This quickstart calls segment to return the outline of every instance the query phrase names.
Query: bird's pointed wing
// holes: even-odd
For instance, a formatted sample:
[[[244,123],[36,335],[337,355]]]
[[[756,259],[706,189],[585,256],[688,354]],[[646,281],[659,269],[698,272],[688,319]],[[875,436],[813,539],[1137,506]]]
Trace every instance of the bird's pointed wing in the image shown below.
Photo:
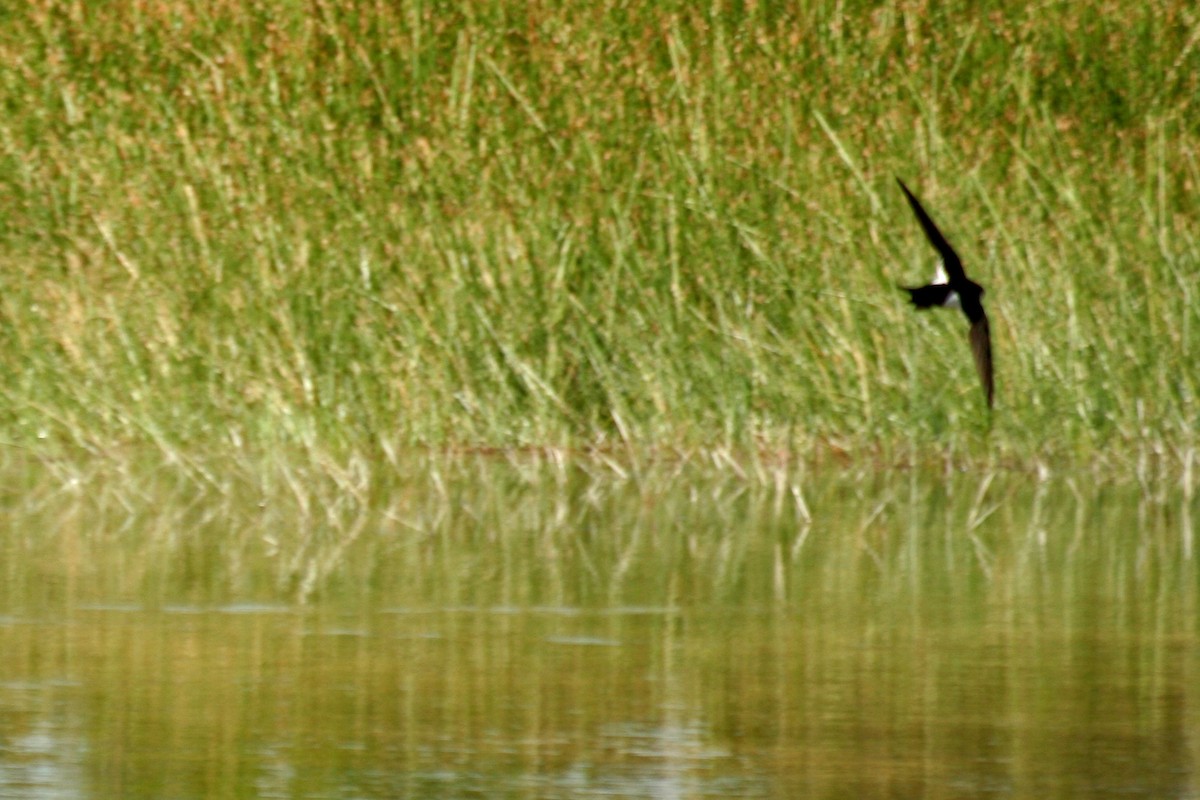
[[[941,256],[943,265],[950,281],[966,279],[959,257],[926,212],[920,202],[902,181],[897,177],[897,181],[904,192],[911,207],[931,243]]]
[[[985,393],[989,410],[993,407],[994,389],[993,367],[989,323],[986,315],[982,314],[971,325],[969,335],[972,352],[977,370],[980,376]]]

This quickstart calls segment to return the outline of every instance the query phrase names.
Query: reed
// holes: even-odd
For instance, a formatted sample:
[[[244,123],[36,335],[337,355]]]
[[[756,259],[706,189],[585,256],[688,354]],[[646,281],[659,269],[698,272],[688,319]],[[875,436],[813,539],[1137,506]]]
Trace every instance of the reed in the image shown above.
[[[1197,428],[1197,114],[1200,18],[1180,0],[1000,7],[984,17],[968,2],[809,3],[786,11],[769,4],[626,3],[615,9],[570,2],[538,6],[345,3],[90,3],[37,0],[1,12],[0,238],[0,437],[36,451],[152,445],[172,454],[285,445],[330,452],[527,446],[681,452],[693,447],[761,453],[820,450],[886,462],[944,459],[1019,465],[1103,462],[1122,472],[1158,460],[1190,464]],[[928,277],[932,256],[892,179],[897,174],[918,191],[989,296],[998,373],[997,411],[988,421],[959,318],[912,314],[894,284]]]

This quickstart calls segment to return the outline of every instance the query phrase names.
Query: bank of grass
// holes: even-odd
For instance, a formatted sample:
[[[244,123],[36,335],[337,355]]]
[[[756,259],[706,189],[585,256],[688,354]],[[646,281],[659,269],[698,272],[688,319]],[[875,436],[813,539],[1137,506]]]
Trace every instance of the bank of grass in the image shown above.
[[[39,0],[0,11],[0,369],[0,437],[35,450],[153,445],[176,451],[296,445],[333,451],[528,447],[824,453],[885,463],[943,457],[1017,464],[1103,462],[1119,470],[1157,460],[1190,465],[1196,442],[1200,263],[1197,218],[1200,13],[1181,2],[1018,4],[827,2],[781,12],[775,4],[461,5],[349,2],[86,3]],[[961,320],[955,314],[913,314],[894,284],[927,278],[934,258],[894,182],[899,174],[919,193],[988,293],[998,373],[997,407],[988,424]]]

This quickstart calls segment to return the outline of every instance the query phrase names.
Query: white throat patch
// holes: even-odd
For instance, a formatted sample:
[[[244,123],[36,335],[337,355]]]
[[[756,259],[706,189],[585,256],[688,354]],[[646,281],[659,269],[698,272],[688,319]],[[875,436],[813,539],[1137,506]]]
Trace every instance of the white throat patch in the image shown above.
[[[944,285],[949,283],[949,279],[944,267],[944,263],[939,261],[934,275],[931,282],[934,284]],[[943,306],[949,308],[957,309],[961,310],[961,300],[957,292],[950,291],[946,297]]]

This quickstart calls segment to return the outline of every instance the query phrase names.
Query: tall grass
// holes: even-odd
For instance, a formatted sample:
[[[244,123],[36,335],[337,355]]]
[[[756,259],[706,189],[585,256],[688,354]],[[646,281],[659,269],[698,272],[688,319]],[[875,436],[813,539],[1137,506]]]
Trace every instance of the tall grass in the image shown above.
[[[933,453],[1021,463],[1102,460],[1122,468],[1161,458],[1191,461],[1197,430],[1197,181],[1200,15],[1185,2],[998,5],[986,12],[967,2],[809,3],[786,11],[773,4],[554,4],[53,2],[37,0],[0,11],[0,371],[0,437],[26,447],[103,449],[149,442],[178,453],[196,447],[577,447],[806,449],[818,443],[850,452],[921,458]],[[988,294],[998,372],[998,407],[988,422],[960,318],[912,313],[894,284],[927,278],[934,257],[892,180],[898,174],[917,190]]]

